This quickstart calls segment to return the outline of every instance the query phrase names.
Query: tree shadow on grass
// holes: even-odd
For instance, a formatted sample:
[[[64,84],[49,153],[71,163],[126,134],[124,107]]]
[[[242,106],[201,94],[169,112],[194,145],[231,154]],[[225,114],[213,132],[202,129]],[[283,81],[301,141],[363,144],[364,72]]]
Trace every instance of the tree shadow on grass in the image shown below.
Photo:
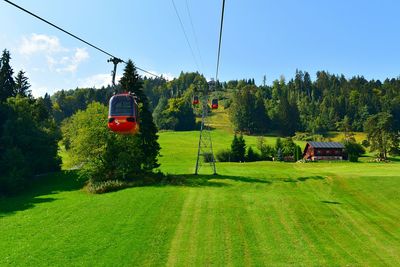
[[[177,185],[195,187],[207,186],[214,187],[219,187],[232,186],[228,181],[233,181],[247,183],[271,184],[272,182],[268,180],[264,179],[260,179],[248,177],[235,176],[217,175],[204,175],[184,174],[179,175],[167,175],[162,181],[159,185]]]
[[[330,201],[324,200],[326,201],[321,201],[322,203],[329,204],[338,205],[342,204],[342,203],[335,201]]]
[[[400,158],[398,157],[391,157],[390,156],[389,161],[396,162],[400,162]]]
[[[308,180],[322,180],[326,179],[322,176],[309,176],[307,177],[290,178],[285,178],[283,181],[287,183],[291,183],[304,182]]]
[[[148,174],[132,177],[125,181],[114,181],[118,183],[104,184],[87,184],[87,191],[96,194],[101,194],[113,192],[135,187],[163,187],[167,186],[198,187],[228,187],[234,185],[228,181],[233,181],[245,183],[271,184],[272,182],[268,180],[248,177],[220,175],[204,175],[184,174],[170,175],[172,174],[165,175],[161,173],[148,173]]]
[[[16,213],[14,212],[23,211],[32,208],[39,204],[51,202],[58,199],[47,195],[56,195],[58,192],[73,191],[83,188],[84,181],[78,179],[78,174],[74,171],[64,171],[62,172],[49,174],[33,178],[33,180],[30,186],[16,195],[4,197],[0,197],[0,218],[9,215]]]

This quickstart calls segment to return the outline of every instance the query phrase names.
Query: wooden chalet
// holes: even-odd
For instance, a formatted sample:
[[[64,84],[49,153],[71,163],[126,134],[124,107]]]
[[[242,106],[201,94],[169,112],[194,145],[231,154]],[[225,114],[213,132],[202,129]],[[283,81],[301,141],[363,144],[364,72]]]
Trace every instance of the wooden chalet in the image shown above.
[[[343,160],[347,158],[347,156],[345,153],[345,147],[343,144],[336,142],[308,142],[306,145],[303,155],[303,158],[306,160],[316,161],[323,160]]]

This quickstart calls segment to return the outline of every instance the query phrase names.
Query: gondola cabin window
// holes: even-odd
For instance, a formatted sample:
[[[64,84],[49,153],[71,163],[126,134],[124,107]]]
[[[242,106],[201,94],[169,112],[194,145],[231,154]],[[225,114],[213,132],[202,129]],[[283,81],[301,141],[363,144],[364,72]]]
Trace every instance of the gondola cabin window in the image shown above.
[[[110,116],[134,116],[134,109],[133,105],[134,105],[133,101],[131,100],[129,96],[114,96],[111,101],[111,105]]]
[[[139,129],[138,111],[138,107],[135,99],[133,95],[127,93],[123,94],[114,95],[110,100],[109,105],[108,128],[112,131],[116,133],[125,134],[136,134]]]

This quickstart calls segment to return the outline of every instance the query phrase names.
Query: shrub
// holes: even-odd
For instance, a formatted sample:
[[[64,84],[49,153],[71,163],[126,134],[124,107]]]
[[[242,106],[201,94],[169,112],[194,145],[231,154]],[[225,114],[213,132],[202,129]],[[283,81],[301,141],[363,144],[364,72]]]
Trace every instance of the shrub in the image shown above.
[[[207,152],[203,154],[203,160],[206,164],[207,163],[213,162],[214,158],[213,154],[208,152]]]
[[[358,157],[359,159],[358,155],[350,154],[349,154],[348,158],[350,162],[358,162]]]
[[[271,161],[275,154],[275,151],[273,147],[265,144],[265,140],[264,137],[260,136],[262,137],[258,137],[257,142],[257,147],[259,150],[261,154],[260,155],[260,160]]]
[[[365,154],[365,150],[363,146],[360,144],[353,142],[346,142],[345,145],[345,149],[348,155],[349,161],[353,162],[357,162],[359,157],[364,154]]]
[[[228,149],[224,149],[226,150],[221,150],[216,153],[216,159],[220,162],[230,162],[231,160],[231,151]]]
[[[251,146],[250,146],[247,151],[246,157],[246,161],[248,162],[252,162],[259,161],[261,157],[260,154],[253,150]]]
[[[95,194],[101,194],[109,192],[111,192],[126,188],[129,186],[127,183],[119,180],[108,180],[110,181],[90,182],[86,187],[88,192]]]

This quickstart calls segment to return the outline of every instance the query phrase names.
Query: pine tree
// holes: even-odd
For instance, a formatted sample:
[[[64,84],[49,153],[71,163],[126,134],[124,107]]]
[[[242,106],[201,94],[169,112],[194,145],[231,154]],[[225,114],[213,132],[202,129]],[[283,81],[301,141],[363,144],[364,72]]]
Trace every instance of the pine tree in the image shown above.
[[[256,97],[254,111],[255,131],[255,132],[262,133],[266,131],[267,127],[268,119],[265,106],[263,97],[259,91],[255,94]]]
[[[149,108],[149,101],[142,88],[143,84],[138,74],[133,62],[129,60],[126,65],[123,76],[120,81],[121,90],[134,93],[138,97],[139,107],[139,125],[140,123],[139,132],[139,137],[141,141],[141,150],[144,156],[143,165],[143,169],[146,171],[150,171],[155,168],[159,167],[158,161],[157,159],[159,154],[160,148],[158,141],[157,128],[153,120],[152,114]]]
[[[245,141],[242,134],[238,137],[235,133],[231,146],[231,153],[232,161],[237,162],[244,162],[245,158],[246,146]]]
[[[277,161],[283,161],[284,160],[283,157],[282,149],[280,147],[277,151]]]
[[[235,134],[231,144],[231,159],[234,163],[235,162],[239,161],[239,154],[238,150],[239,144],[238,139],[236,134]]]
[[[299,123],[300,119],[299,111],[295,102],[291,103],[288,100],[286,96],[282,96],[284,97],[281,97],[280,102],[278,108],[279,130],[282,135],[287,136],[292,136],[298,128]]]
[[[246,147],[245,141],[243,135],[241,134],[238,139],[239,143],[239,158],[241,162],[244,162],[245,159]]]
[[[47,93],[46,92],[43,98],[46,108],[49,114],[52,114],[53,112],[53,105],[49,94]]]
[[[4,49],[2,56],[0,60],[0,102],[4,102],[6,99],[10,97],[15,96],[14,87],[15,89],[15,82],[13,78],[13,70],[10,65],[10,59],[11,59],[9,51],[5,50]]]
[[[278,151],[278,150],[283,148],[283,144],[281,138],[278,137],[276,140],[275,146],[275,150]]]
[[[260,160],[260,155],[256,152],[253,150],[251,146],[249,146],[247,151],[246,160],[248,162],[254,162]]]
[[[235,126],[236,130],[251,133],[262,132],[266,129],[267,119],[264,102],[261,93],[257,92],[257,86],[245,86],[238,92],[234,94],[233,101],[230,107],[230,116],[232,121]]]
[[[30,98],[32,97],[31,90],[29,89],[31,85],[29,84],[28,79],[25,75],[25,72],[21,70],[21,72],[20,70],[15,78],[15,89],[14,91],[15,95],[19,95],[24,97],[28,97]]]

